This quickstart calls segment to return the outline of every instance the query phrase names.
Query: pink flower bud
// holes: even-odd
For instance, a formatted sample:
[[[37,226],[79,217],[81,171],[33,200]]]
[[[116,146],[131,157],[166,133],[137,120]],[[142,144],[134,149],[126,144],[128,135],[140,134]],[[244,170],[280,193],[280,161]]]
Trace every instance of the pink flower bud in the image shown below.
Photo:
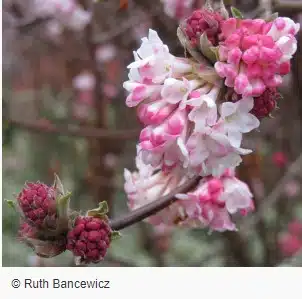
[[[297,220],[293,220],[295,221],[290,222],[288,226],[288,229],[290,233],[296,236],[300,236],[302,241],[302,222]]]
[[[25,187],[19,194],[17,198],[18,203],[24,215],[27,219],[33,223],[33,225],[40,226],[43,224],[47,217],[56,217],[56,211],[55,192],[53,188],[41,183],[37,182],[38,183],[27,183]]]
[[[75,222],[75,225],[72,230],[68,232],[67,239],[67,249],[71,251],[75,256],[80,258],[81,262],[86,264],[91,263],[96,263],[103,259],[107,252],[110,242],[110,238],[111,230],[107,222],[98,218],[88,217],[78,217]]]
[[[288,234],[286,235],[284,235],[279,241],[279,245],[280,249],[284,256],[289,257],[295,255],[298,251],[302,249],[302,242],[298,237]]]
[[[214,47],[218,44],[218,35],[221,33],[220,24],[223,18],[218,12],[213,12],[203,9],[201,10],[197,10],[193,12],[191,16],[187,19],[183,25],[183,30],[191,42],[192,45],[195,46],[199,43],[199,38],[204,32]]]
[[[276,152],[275,154],[274,152],[272,159],[274,164],[279,167],[281,168],[285,166],[286,166],[286,165],[288,161],[286,156],[285,153],[281,152]]]

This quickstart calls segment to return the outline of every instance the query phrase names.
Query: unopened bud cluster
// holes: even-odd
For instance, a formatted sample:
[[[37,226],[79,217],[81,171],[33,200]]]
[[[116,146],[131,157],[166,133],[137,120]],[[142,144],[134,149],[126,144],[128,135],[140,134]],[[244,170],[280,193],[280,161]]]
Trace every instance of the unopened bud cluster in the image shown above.
[[[75,222],[73,229],[68,232],[67,239],[68,241],[67,245],[67,249],[73,252],[73,254],[81,260],[87,263],[91,262],[96,263],[102,260],[105,256],[110,243],[110,238],[111,230],[107,222],[101,219],[92,217],[78,217]]]
[[[108,211],[106,202],[101,202],[99,208],[89,211],[84,217],[69,208],[70,194],[64,192],[62,184],[57,176],[52,187],[39,182],[33,183],[27,183],[17,197],[16,205],[13,201],[8,202],[15,207],[21,216],[21,222],[18,235],[18,239],[32,248],[38,256],[47,258],[56,256],[67,250],[73,253],[77,265],[83,264],[96,263],[104,259],[112,239],[117,237],[120,234],[111,230],[106,215]]]

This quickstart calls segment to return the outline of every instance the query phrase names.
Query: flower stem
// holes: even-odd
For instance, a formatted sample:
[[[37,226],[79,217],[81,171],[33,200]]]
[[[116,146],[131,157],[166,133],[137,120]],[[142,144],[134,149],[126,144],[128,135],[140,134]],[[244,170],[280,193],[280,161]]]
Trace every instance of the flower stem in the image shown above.
[[[184,193],[188,191],[195,186],[196,186],[200,179],[200,176],[195,176],[187,182],[177,188],[171,193],[158,199],[153,202],[135,210],[124,215],[116,219],[110,220],[110,225],[113,230],[119,230],[125,228],[143,220],[148,217],[158,212],[167,207],[179,199],[174,196],[180,193]]]

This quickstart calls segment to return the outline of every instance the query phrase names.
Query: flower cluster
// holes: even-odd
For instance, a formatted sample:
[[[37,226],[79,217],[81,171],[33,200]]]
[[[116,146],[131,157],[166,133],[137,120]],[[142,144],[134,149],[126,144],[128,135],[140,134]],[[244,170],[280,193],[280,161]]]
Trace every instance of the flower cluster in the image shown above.
[[[82,30],[91,20],[91,13],[85,10],[80,6],[79,6],[75,0],[33,0],[33,12],[38,16],[52,16],[56,19],[58,23],[63,25],[73,30],[78,31]]]
[[[143,37],[141,47],[134,53],[136,61],[129,65],[129,81],[124,83],[124,87],[129,93],[125,103],[130,107],[137,106],[138,118],[145,126],[140,135],[138,149],[142,154],[143,162],[168,171],[179,166],[186,167],[201,175],[220,175],[228,168],[237,166],[241,161],[240,155],[251,153],[250,151],[240,148],[243,133],[247,133],[259,126],[259,120],[250,113],[253,107],[253,99],[249,97],[235,103],[226,103],[218,104],[217,99],[221,89],[221,81],[215,73],[214,69],[204,64],[199,64],[189,59],[176,57],[169,53],[169,49],[160,39],[155,31],[150,30],[148,39]]]
[[[297,48],[297,42],[294,36],[296,35],[301,25],[295,23],[290,18],[279,17],[270,22],[260,19],[244,19],[230,18],[220,22],[221,30],[219,37],[218,55],[220,60],[215,63],[215,68],[220,77],[225,78],[224,82],[226,86],[233,88],[235,92],[243,97],[250,96],[254,97],[255,104],[261,108],[255,111],[257,116],[261,117],[266,116],[275,106],[272,95],[274,96],[275,90],[282,82],[282,77],[290,72],[290,61]],[[266,98],[270,98],[270,100],[263,102]]]
[[[236,230],[236,226],[231,219],[231,215],[239,212],[244,215],[248,212],[253,210],[253,204],[252,195],[247,185],[236,178],[233,171],[227,170],[222,176],[218,178],[210,176],[201,179],[196,187],[186,194],[177,194],[179,200],[156,214],[148,218],[148,222],[156,226],[160,226],[164,225],[168,228],[177,225],[189,227],[208,227],[213,230],[219,231],[232,230]],[[143,164],[139,156],[136,159],[138,171],[132,173],[128,170],[124,171],[125,183],[125,188],[128,198],[128,206],[132,211],[151,202],[158,197],[166,195],[172,192],[177,186],[181,185],[187,181],[189,177],[183,169],[175,169],[168,173],[155,170],[151,167]]]
[[[162,223],[168,227],[176,225],[208,227],[216,231],[236,230],[230,215],[239,212],[244,215],[253,209],[252,195],[247,185],[236,178],[233,173],[242,160],[241,156],[253,152],[241,147],[243,136],[259,127],[261,119],[269,115],[275,108],[279,95],[276,88],[281,82],[281,77],[290,71],[290,60],[296,49],[296,40],[294,36],[300,27],[288,18],[278,18],[272,21],[230,18],[221,0],[219,10],[215,11],[209,5],[195,12],[181,23],[176,34],[189,57],[176,57],[169,52],[169,48],[164,44],[155,31],[150,29],[148,37],[143,37],[141,47],[134,53],[134,62],[129,65],[129,80],[124,83],[124,87],[127,91],[126,106],[136,107],[138,119],[144,126],[139,137],[136,162],[138,171],[132,173],[125,169],[125,190],[127,194],[129,208],[133,210],[171,192],[194,176],[200,176],[198,186],[185,194],[178,194],[179,200],[163,210],[148,218],[149,223],[159,227]]]

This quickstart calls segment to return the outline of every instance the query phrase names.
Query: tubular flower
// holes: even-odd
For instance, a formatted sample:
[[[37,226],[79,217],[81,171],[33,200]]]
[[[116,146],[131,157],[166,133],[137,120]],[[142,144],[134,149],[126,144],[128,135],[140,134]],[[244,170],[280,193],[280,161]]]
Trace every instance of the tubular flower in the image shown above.
[[[266,22],[260,19],[253,19],[255,20],[230,18],[221,22],[221,31],[219,49],[219,61],[215,63],[215,68],[218,74],[225,79],[225,85],[229,87],[233,87],[236,93],[245,96],[260,97],[267,88],[277,88],[282,82],[282,76],[288,74],[290,70],[290,61],[297,48],[297,42],[294,36],[298,31],[300,26],[288,18],[282,18],[280,17],[272,22]]]

